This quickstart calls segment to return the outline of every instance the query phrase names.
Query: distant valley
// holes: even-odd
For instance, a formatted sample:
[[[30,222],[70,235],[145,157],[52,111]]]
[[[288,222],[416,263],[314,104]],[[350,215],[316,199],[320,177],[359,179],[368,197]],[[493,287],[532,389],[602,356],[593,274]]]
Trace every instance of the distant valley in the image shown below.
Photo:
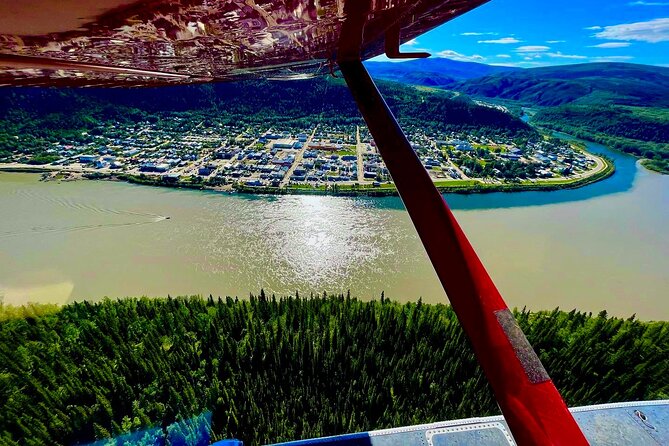
[[[521,71],[521,69],[510,67],[494,66],[471,62],[456,61],[444,58],[428,58],[396,63],[392,62],[367,62],[366,66],[372,77],[408,84],[427,86],[438,86],[449,87],[460,81],[479,78],[491,75]]]
[[[398,63],[380,62],[368,62],[369,71],[377,78],[459,92],[472,97],[503,104],[519,113],[524,109],[531,114],[533,123],[595,141],[643,158],[645,166],[665,173],[669,172],[669,68],[621,63],[598,63],[524,69],[494,66],[436,58]]]
[[[474,96],[515,100],[527,105],[552,106],[567,104],[609,105],[614,104],[650,107],[669,107],[669,68],[622,63],[596,63],[524,69],[455,61],[442,58],[435,58],[397,63],[385,62],[368,62],[367,67],[374,77],[413,85],[436,86],[458,91]]]

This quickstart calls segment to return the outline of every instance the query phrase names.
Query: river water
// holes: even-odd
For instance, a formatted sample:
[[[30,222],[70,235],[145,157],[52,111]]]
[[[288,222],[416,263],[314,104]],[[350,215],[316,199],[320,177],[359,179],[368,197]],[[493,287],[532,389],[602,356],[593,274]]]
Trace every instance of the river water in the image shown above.
[[[96,300],[103,297],[184,295],[245,296],[262,288],[277,295],[351,291],[352,295],[367,299],[384,295],[400,301],[446,302],[446,298],[399,198],[350,198],[319,196],[250,196],[138,186],[122,183],[89,181],[67,182],[40,182],[37,174],[0,173],[0,297],[5,303],[46,302],[64,303],[84,299]],[[551,192],[500,193],[477,195],[449,195],[445,196],[509,305],[534,309],[571,308],[627,316],[636,313],[641,319],[669,319],[669,177],[643,170],[632,158],[589,143],[590,150],[614,158],[618,171],[612,178],[580,189]]]

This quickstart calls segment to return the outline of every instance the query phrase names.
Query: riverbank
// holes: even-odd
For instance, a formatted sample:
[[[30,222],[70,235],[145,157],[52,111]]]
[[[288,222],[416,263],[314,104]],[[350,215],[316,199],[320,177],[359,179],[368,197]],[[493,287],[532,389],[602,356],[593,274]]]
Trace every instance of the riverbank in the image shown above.
[[[130,183],[151,186],[215,191],[220,192],[236,192],[246,194],[275,195],[324,195],[350,197],[362,196],[376,197],[399,196],[396,187],[391,183],[375,184],[337,184],[318,186],[291,184],[285,187],[251,186],[242,183],[222,185],[208,183],[198,177],[196,181],[177,181],[166,177],[140,174],[136,175],[126,173],[92,169],[67,170],[60,166],[39,166],[15,164],[0,164],[0,171],[45,174],[44,180],[75,180],[80,179],[122,181]],[[589,154],[597,163],[596,168],[584,175],[574,177],[557,179],[513,180],[502,182],[488,182],[476,179],[435,181],[435,185],[441,193],[469,194],[501,192],[550,191],[579,188],[607,178],[615,172],[615,164],[605,157]]]
[[[383,290],[386,297],[421,296],[424,302],[444,302],[446,298],[399,198],[336,197],[319,195],[267,195],[217,192],[161,187],[138,187],[125,181],[43,181],[34,173],[0,173],[0,209],[12,218],[0,219],[0,293],[6,305],[27,302],[62,303],[108,296],[157,295],[193,293],[247,296],[250,290],[263,289],[281,296],[299,289],[301,294],[354,290],[362,298],[377,298]],[[588,152],[607,156],[615,161],[616,173],[607,179],[584,187],[548,192],[446,194],[447,200],[509,305],[536,309],[560,307],[598,312],[604,307],[612,314],[626,318],[635,313],[642,319],[669,318],[669,303],[666,298],[669,240],[666,236],[669,213],[666,203],[669,178],[643,169],[635,158],[588,143]]]
[[[587,176],[577,178],[512,181],[501,183],[490,183],[477,180],[447,181],[435,182],[437,189],[443,193],[469,194],[505,192],[542,191],[552,191],[579,188],[607,178],[615,173],[615,165],[610,159],[601,158],[601,165]],[[241,193],[253,193],[283,195],[288,194],[322,194],[338,196],[368,196],[372,197],[395,196],[399,195],[394,184],[388,183],[377,186],[367,185],[360,186],[356,185],[338,185],[334,188],[321,188],[298,186],[290,186],[285,189],[266,187],[259,187],[237,186],[235,190]]]
[[[669,175],[669,160],[641,159],[641,165],[647,169],[662,174]]]
[[[662,174],[669,175],[669,158],[661,153],[655,153],[650,149],[654,146],[661,147],[662,143],[652,143],[644,141],[612,136],[602,133],[594,133],[589,129],[567,125],[562,125],[550,122],[542,122],[539,124],[531,122],[538,130],[568,134],[585,141],[604,145],[610,148],[635,157],[641,161],[641,165],[647,169]],[[645,148],[649,144],[651,148]]]

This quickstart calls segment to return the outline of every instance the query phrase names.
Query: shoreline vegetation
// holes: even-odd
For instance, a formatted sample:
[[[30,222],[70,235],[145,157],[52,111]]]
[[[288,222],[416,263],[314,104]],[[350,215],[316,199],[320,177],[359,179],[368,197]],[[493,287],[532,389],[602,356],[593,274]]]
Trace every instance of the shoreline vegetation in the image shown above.
[[[185,181],[173,182],[157,176],[93,171],[69,171],[57,169],[52,166],[16,165],[0,164],[0,171],[8,172],[41,173],[46,180],[74,180],[78,179],[124,181],[133,184],[163,187],[204,190],[222,192],[267,195],[286,195],[297,194],[314,195],[383,197],[399,195],[393,183],[385,183],[375,186],[371,184],[336,184],[317,187],[299,184],[291,184],[282,188],[263,186],[249,186],[242,183],[220,186],[202,181]],[[502,192],[541,191],[550,191],[579,188],[607,178],[616,171],[613,161],[604,156],[589,154],[601,160],[602,166],[595,169],[586,176],[571,178],[548,179],[531,181],[527,180],[506,181],[502,183],[496,182],[487,182],[476,179],[435,181],[435,184],[440,192],[464,194]]]
[[[246,299],[203,297],[109,299],[95,303],[83,301],[61,307],[33,305],[24,308],[0,306],[0,435],[3,444],[80,444],[134,432],[170,435],[174,421],[201,417],[213,440],[236,437],[248,444],[260,444],[499,413],[497,405],[450,305],[402,304],[384,299],[368,302],[342,295],[278,298],[261,292]],[[569,406],[616,402],[669,398],[669,322],[649,322],[575,311],[530,311],[516,309],[513,313]]]
[[[641,158],[641,165],[647,169],[651,171],[656,172],[662,174],[669,175],[669,162],[665,161],[645,158]]]
[[[538,123],[532,122],[540,128],[556,132],[561,132],[573,135],[580,139],[594,143],[601,144],[617,151],[633,156],[638,159],[643,167],[651,171],[666,175],[669,175],[669,155],[660,155],[648,150],[642,151],[639,147],[643,148],[648,145],[662,146],[659,144],[619,137],[614,137],[600,133],[593,133],[587,130],[551,122],[542,122]]]
[[[168,95],[148,89],[138,93],[93,91],[9,90],[0,100],[8,111],[0,116],[0,158],[8,169],[41,165],[43,170],[63,170],[63,175],[127,181],[141,184],[259,194],[321,194],[351,196],[381,196],[398,195],[343,81],[320,79],[293,83],[249,82],[233,86],[225,84],[172,90]],[[613,166],[596,159],[596,166],[574,154],[581,149],[553,139],[509,113],[505,108],[484,106],[468,98],[381,81],[380,86],[423,163],[431,170],[436,185],[442,192],[461,193],[559,189],[579,187],[612,174]]]

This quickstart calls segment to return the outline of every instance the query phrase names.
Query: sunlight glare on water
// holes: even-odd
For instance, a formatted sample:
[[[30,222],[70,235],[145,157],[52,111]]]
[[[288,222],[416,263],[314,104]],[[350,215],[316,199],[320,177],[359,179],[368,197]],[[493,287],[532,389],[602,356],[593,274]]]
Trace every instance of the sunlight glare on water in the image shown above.
[[[39,182],[39,175],[0,173],[0,299],[7,303],[19,304],[31,301],[64,303],[74,300],[145,295],[153,296],[182,295],[247,296],[262,290],[279,295],[295,294],[347,293],[366,299],[378,298],[383,291],[388,298],[404,301],[422,299],[429,303],[446,302],[446,297],[399,198],[350,198],[323,196],[257,196],[135,186],[115,181]],[[618,171],[614,177],[585,188],[570,191],[471,195],[449,195],[447,199],[468,236],[509,305],[536,309],[575,308],[650,319],[669,319],[669,233],[669,177],[648,172],[636,166],[634,159],[610,152],[616,159]]]

